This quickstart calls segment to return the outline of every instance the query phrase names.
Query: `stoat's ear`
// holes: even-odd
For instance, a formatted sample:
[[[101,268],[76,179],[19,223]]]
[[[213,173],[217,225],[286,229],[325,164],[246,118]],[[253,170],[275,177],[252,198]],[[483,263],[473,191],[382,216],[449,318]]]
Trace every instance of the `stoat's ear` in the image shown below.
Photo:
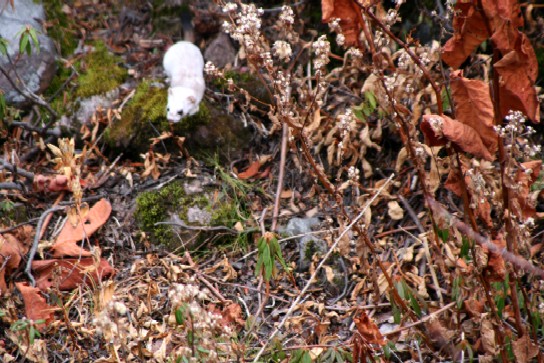
[[[173,93],[172,88],[168,88],[168,95],[172,95]]]
[[[189,96],[188,99],[191,103],[195,104],[196,102],[196,101],[195,97],[191,96]]]

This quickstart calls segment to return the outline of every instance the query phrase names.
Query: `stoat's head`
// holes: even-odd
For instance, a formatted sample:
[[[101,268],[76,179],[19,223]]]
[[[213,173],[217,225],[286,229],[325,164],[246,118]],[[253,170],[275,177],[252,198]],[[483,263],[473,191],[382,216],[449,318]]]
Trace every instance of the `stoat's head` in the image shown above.
[[[196,96],[194,91],[188,88],[182,87],[174,87],[168,89],[167,116],[167,120],[174,122],[179,122],[183,118],[194,114],[198,111],[199,107]]]

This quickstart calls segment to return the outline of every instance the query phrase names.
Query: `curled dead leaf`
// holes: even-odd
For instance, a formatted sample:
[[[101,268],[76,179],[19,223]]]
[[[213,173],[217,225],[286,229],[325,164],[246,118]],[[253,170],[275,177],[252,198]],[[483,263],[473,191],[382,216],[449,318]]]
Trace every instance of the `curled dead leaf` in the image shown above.
[[[76,242],[89,237],[108,220],[110,214],[112,209],[111,205],[106,199],[102,199],[92,207],[83,221],[79,218],[79,222],[75,227],[70,223],[65,224],[58,237],[51,249],[54,257],[73,256],[91,256],[90,252],[78,246]]]
[[[488,34],[485,20],[480,12],[476,7],[475,2],[465,2],[459,1],[454,5],[455,13],[453,21],[454,33],[453,37],[448,40],[444,46],[442,52],[442,59],[453,68],[459,68],[469,55],[484,41],[488,38]]]
[[[93,258],[74,259],[52,260],[32,261],[32,269],[35,276],[37,287],[42,291],[48,291],[51,287],[55,287],[63,291],[73,290],[82,284],[87,284],[94,286],[100,281],[111,278],[115,273],[113,267],[104,259],[100,259],[100,263],[96,264]]]
[[[429,146],[436,146],[445,145],[447,141],[451,141],[452,145],[458,150],[470,153],[478,157],[491,161],[494,159],[494,155],[486,147],[477,131],[473,128],[449,117],[444,115],[424,115],[420,127],[425,136],[426,142]]]
[[[47,304],[45,298],[41,294],[40,289],[30,286],[25,282],[20,282],[15,285],[22,295],[25,306],[25,314],[28,319],[37,320],[45,319],[45,324],[38,324],[37,326],[40,330],[54,321],[54,312],[56,308]]]

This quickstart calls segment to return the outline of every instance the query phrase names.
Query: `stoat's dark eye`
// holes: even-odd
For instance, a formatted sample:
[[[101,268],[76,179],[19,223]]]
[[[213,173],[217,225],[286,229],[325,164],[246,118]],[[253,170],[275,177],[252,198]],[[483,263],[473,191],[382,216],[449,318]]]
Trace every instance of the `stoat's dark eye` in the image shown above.
[[[167,112],[170,112],[170,108],[168,106],[167,108]]]
[[[179,116],[183,116],[184,112],[183,110],[180,110],[177,112]]]

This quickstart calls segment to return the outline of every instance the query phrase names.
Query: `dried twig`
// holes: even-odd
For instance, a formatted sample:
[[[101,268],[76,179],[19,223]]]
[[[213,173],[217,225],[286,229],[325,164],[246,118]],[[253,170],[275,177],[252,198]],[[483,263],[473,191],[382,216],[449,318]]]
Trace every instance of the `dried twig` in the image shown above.
[[[38,248],[41,233],[40,232],[44,224],[46,219],[49,214],[61,210],[65,209],[62,207],[55,206],[43,212],[38,222],[36,229],[33,243],[31,248],[28,254],[28,258],[25,270],[26,275],[28,276],[32,287],[35,287],[36,283],[31,271],[32,265],[33,260]]]
[[[448,224],[460,231],[464,235],[473,240],[481,246],[486,248],[491,252],[499,255],[504,259],[520,269],[524,270],[544,280],[544,270],[531,264],[532,263],[523,258],[510,252],[505,248],[501,248],[497,246],[487,237],[485,237],[473,230],[470,226],[453,216],[434,199],[427,197],[427,202],[434,213],[446,220]]]

